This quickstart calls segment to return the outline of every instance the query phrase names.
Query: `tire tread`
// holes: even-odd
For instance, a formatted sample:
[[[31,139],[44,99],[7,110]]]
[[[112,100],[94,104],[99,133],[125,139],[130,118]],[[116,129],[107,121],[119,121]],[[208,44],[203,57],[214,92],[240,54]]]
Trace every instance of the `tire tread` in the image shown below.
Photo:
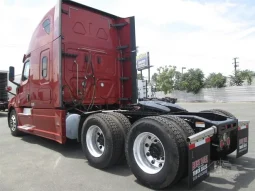
[[[186,136],[186,138],[190,136],[195,134],[194,130],[191,127],[186,121],[179,117],[171,115],[162,115],[160,116],[168,119],[169,119],[177,124],[179,128],[181,128],[184,132]]]
[[[142,119],[151,119],[159,123],[160,125],[161,123],[163,128],[164,127],[167,132],[167,134],[171,136],[175,141],[178,152],[179,152],[178,161],[176,161],[176,162],[178,166],[178,170],[176,175],[172,182],[170,184],[167,180],[159,187],[162,188],[173,185],[177,182],[180,181],[178,180],[182,177],[185,168],[183,168],[185,164],[184,163],[184,158],[186,151],[186,143],[180,131],[176,125],[174,123],[167,119],[159,116],[152,116],[150,117],[145,117]],[[126,153],[126,154],[127,155],[129,153]],[[154,188],[153,186],[150,187]],[[127,149],[125,150],[127,151]]]
[[[173,185],[179,181],[183,176],[184,175],[186,170],[187,170],[187,142],[178,126],[169,119],[161,117],[151,117],[155,119],[157,119],[160,123],[160,121],[166,124],[172,131],[177,143],[177,145],[179,152],[179,166],[177,174],[171,185]]]
[[[87,121],[91,119],[91,118],[99,123],[99,124],[103,122],[103,124],[106,124],[106,128],[110,131],[111,137],[105,137],[105,139],[107,139],[111,138],[112,140],[112,145],[110,145],[112,148],[112,152],[110,157],[110,160],[106,162],[106,161],[99,163],[95,163],[92,161],[90,161],[93,166],[100,169],[104,169],[116,164],[119,159],[120,158],[123,147],[124,142],[123,135],[120,128],[111,116],[106,114],[100,113],[96,113],[98,114],[93,114],[88,117],[85,121],[82,130],[82,146],[84,150],[86,147],[86,142],[83,141],[83,140],[86,135],[84,135],[85,129],[87,129],[86,125]]]
[[[106,114],[98,114],[107,124],[108,122],[108,126],[112,134],[113,146],[112,159],[110,164],[108,165],[110,166],[114,165],[119,159],[121,155],[123,147],[122,146],[124,142],[122,133],[121,132],[120,128],[118,128],[118,127],[112,118],[112,117]]]
[[[127,117],[120,113],[114,112],[109,112],[111,113],[106,113],[115,117],[116,117],[123,126],[124,130],[123,128],[125,136],[126,138],[126,136],[130,130],[131,128],[131,124]]]

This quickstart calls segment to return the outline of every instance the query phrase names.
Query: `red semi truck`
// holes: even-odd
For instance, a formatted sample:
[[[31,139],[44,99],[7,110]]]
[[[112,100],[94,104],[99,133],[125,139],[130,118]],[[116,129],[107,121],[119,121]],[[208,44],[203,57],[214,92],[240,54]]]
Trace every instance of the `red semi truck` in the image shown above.
[[[11,99],[8,106],[8,122],[12,136],[20,136],[25,133],[36,135],[64,144],[69,139],[74,139],[81,143],[83,151],[89,163],[93,166],[100,169],[108,168],[126,159],[131,170],[140,182],[149,187],[159,189],[175,184],[183,178],[188,177],[190,187],[202,181],[209,176],[210,166],[213,158],[223,157],[235,151],[238,158],[248,152],[248,129],[249,121],[243,121],[239,120],[229,112],[217,109],[198,112],[190,112],[176,104],[157,100],[137,101],[137,86],[135,22],[134,17],[123,18],[71,1],[59,0],[58,4],[45,15],[33,33],[29,47],[23,59],[24,66],[20,83],[15,82],[14,66],[9,68],[9,80],[17,85],[16,96]]]

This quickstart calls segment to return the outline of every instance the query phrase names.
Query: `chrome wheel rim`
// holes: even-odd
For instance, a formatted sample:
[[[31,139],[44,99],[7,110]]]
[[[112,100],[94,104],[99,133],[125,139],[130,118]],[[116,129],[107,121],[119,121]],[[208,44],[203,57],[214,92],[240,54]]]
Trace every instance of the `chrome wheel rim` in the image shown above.
[[[91,155],[95,157],[99,157],[103,154],[105,147],[105,140],[104,135],[102,131],[98,126],[94,125],[92,125],[88,130],[86,136],[86,141],[87,147]]]
[[[163,168],[165,161],[165,152],[163,144],[157,136],[153,134],[148,132],[144,132],[144,133],[139,134],[136,138],[134,142],[133,149],[134,157],[137,164],[145,173],[151,174],[155,174],[159,172]]]
[[[16,122],[16,118],[13,114],[10,119],[10,126],[12,131],[15,131],[16,129],[16,124],[17,126]]]

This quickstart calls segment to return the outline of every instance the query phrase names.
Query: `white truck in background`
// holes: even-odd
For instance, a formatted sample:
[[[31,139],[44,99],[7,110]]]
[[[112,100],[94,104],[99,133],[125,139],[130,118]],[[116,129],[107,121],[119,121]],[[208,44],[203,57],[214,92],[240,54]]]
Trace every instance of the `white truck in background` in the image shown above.
[[[8,71],[6,71],[0,70],[0,111],[5,111],[8,107],[8,101],[9,99],[8,94],[6,90],[6,88],[8,85]]]
[[[10,83],[8,80],[8,87],[11,87],[11,91],[9,91],[9,96],[8,94],[9,97],[9,101],[13,96],[14,98],[14,96],[16,93],[17,84],[16,86],[14,83]],[[20,83],[21,78],[21,74],[17,74],[19,75],[15,75],[15,82]]]
[[[0,70],[0,111],[6,111],[4,110],[8,109],[8,103],[11,98],[16,94],[16,87],[18,87],[14,84],[9,82],[8,78],[9,74],[8,71]],[[16,79],[15,81],[19,82],[21,78],[21,73],[20,75],[16,75],[15,78]],[[7,91],[6,89],[7,87],[10,88],[8,92]]]
[[[148,82],[147,80],[137,80],[138,95],[138,99],[151,98],[155,97],[154,96],[154,92],[152,91],[152,87]]]

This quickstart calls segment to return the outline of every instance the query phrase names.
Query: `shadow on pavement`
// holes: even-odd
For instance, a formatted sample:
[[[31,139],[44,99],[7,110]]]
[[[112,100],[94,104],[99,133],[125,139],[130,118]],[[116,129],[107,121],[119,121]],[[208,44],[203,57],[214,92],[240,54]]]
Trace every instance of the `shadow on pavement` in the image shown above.
[[[248,188],[250,184],[254,181],[255,177],[255,160],[254,158],[246,157],[244,156],[238,159],[234,159],[236,158],[232,157],[228,157],[228,161],[232,164],[231,169],[227,169],[215,170],[217,171],[211,173],[210,177],[204,181],[193,188],[190,190],[199,191],[205,190],[208,191],[231,191],[229,190],[238,191],[244,188]],[[170,188],[163,189],[166,190],[180,190],[178,191],[188,190],[188,182],[187,178],[181,181],[177,184]]]
[[[6,112],[0,112],[0,118],[2,118],[6,117],[7,119],[8,113]]]
[[[244,156],[236,160],[233,156],[229,156],[228,160],[232,165],[232,169],[225,169],[211,173],[211,176],[203,182],[196,186],[190,190],[208,190],[206,191],[219,190],[226,191],[231,190],[235,190],[237,191],[243,188],[248,188],[249,184],[255,179],[255,159]],[[29,135],[22,136],[22,140],[31,144],[36,144],[47,148],[57,152],[61,154],[65,157],[77,159],[84,159],[89,166],[89,164],[84,155],[81,148],[81,144],[74,142],[70,141],[63,145],[62,145],[51,140],[45,139],[37,136]],[[108,173],[126,177],[132,175],[132,173],[129,168],[125,161],[123,164],[116,165],[110,168],[103,171]],[[167,188],[164,190],[178,190],[182,191],[184,190],[188,190],[188,183],[187,178],[181,181],[172,187],[171,188]],[[140,184],[137,180],[136,183]]]
[[[27,135],[22,136],[21,140],[31,144],[36,144],[49,149],[57,152],[61,154],[65,157],[77,159],[85,159],[85,157],[81,149],[81,145],[76,142],[70,141],[69,141],[65,144],[60,144],[54,141],[44,138],[37,136],[27,134]]]
[[[76,142],[77,141],[73,141],[67,140],[69,141],[65,144],[60,144],[54,141],[37,136],[27,134],[22,137],[21,140],[31,144],[36,144],[54,151],[59,153],[63,155],[65,157],[77,159],[84,159],[84,160],[88,166],[89,164],[85,157],[81,148],[81,144]],[[126,177],[132,175],[132,174],[126,162],[121,163],[123,164],[119,164],[112,167],[108,169],[102,170],[103,171],[108,173]]]
[[[106,170],[102,170],[105,172],[116,175],[121,176],[127,177],[128,176],[132,175],[132,173],[128,165],[127,164],[127,163],[123,164],[116,165]]]
[[[217,184],[229,184],[231,188],[229,189],[218,189],[221,190],[235,190],[237,191],[243,188],[248,188],[250,183],[254,181],[255,177],[255,159],[253,158],[243,156],[242,158],[236,159],[233,157],[229,157],[229,162],[233,165],[230,171],[223,174],[221,175],[224,177],[228,177],[229,180],[223,179],[224,181],[221,180],[219,183],[219,178],[215,177],[212,177],[206,182],[210,183]],[[232,175],[231,173],[232,170]]]

